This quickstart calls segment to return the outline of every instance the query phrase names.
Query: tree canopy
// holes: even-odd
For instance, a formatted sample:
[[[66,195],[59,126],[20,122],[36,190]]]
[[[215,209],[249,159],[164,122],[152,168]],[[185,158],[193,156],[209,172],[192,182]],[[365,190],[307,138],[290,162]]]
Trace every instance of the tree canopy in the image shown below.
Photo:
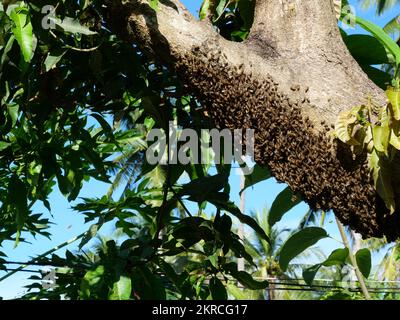
[[[255,292],[270,287],[267,279],[257,279],[257,262],[267,257],[266,273],[284,279],[291,270],[291,261],[329,234],[322,228],[303,222],[282,244],[273,226],[291,209],[303,200],[311,207],[306,220],[332,209],[340,221],[366,237],[384,237],[396,241],[400,231],[398,167],[400,108],[399,79],[400,47],[383,29],[342,9],[347,4],[326,0],[300,1],[299,5],[282,6],[272,1],[234,0],[204,0],[197,20],[176,0],[87,1],[32,0],[28,1],[3,1],[0,8],[0,244],[11,241],[17,246],[29,235],[50,237],[48,214],[35,212],[33,206],[40,204],[52,213],[49,195],[57,189],[71,202],[79,199],[83,184],[95,180],[110,184],[109,192],[94,199],[83,198],[73,209],[84,217],[89,230],[72,240],[80,241],[79,250],[61,257],[54,253],[59,247],[31,260],[31,264],[53,266],[57,273],[57,287],[44,289],[39,275],[24,298],[119,299],[225,299],[241,292],[232,282]],[[245,177],[243,190],[272,177],[289,184],[272,205],[267,219],[245,214],[230,199],[231,162],[224,161],[222,151],[216,162],[196,163],[149,163],[146,153],[151,145],[147,137],[154,128],[169,132],[171,122],[180,129],[191,129],[198,134],[198,146],[203,145],[202,129],[255,129],[254,171]],[[371,253],[365,249],[352,253],[347,243],[321,262],[305,269],[302,276],[310,286],[318,271],[326,267],[348,264],[357,268],[359,278],[368,278],[371,271]],[[108,222],[122,232],[122,238],[105,240],[100,248],[93,250],[88,245]],[[338,28],[337,17],[363,26],[371,35],[350,35]],[[238,234],[234,221],[244,223],[258,240],[258,246],[244,240]],[[7,269],[8,253],[0,251],[0,269]],[[246,270],[238,270],[238,259],[246,259]],[[206,206],[214,208],[211,216],[205,213]],[[167,134],[168,156],[171,142]],[[380,1],[379,10],[386,8]]]

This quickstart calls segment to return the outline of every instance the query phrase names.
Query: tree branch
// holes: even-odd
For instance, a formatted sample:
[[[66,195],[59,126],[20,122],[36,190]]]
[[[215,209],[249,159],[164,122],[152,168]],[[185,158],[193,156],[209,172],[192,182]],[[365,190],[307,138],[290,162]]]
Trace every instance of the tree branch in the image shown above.
[[[198,98],[209,111],[217,126],[232,129],[251,128],[256,130],[255,161],[262,165],[268,165],[276,178],[289,184],[293,191],[300,192],[313,209],[333,209],[342,222],[364,235],[396,237],[400,234],[400,225],[396,214],[387,218],[372,184],[366,158],[354,160],[344,146],[336,146],[327,127],[334,124],[340,112],[362,104],[367,104],[370,98],[379,105],[387,102],[384,92],[369,80],[348,51],[339,33],[331,0],[259,0],[256,5],[255,22],[249,39],[242,43],[229,42],[218,35],[209,23],[196,20],[178,0],[159,0],[159,10],[155,11],[149,7],[147,0],[108,0],[109,26],[121,37],[139,46],[145,51],[156,56],[175,69],[187,90]]]

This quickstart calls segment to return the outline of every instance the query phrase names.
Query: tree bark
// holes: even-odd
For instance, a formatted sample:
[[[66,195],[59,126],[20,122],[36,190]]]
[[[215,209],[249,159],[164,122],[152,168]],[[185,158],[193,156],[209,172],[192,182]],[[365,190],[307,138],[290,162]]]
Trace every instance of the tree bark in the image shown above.
[[[386,103],[385,93],[370,81],[350,54],[341,38],[336,19],[332,0],[256,0],[254,23],[248,39],[242,43],[230,42],[221,37],[208,22],[196,20],[178,0],[161,0],[157,12],[150,8],[147,0],[107,0],[109,15],[107,22],[115,33],[174,68],[189,92],[201,100],[218,126],[231,129],[252,128],[256,130],[255,161],[262,165],[267,165],[278,180],[286,182],[296,192],[300,192],[313,209],[332,209],[343,223],[349,225],[364,236],[386,236],[390,239],[397,238],[400,232],[397,214],[388,217],[381,200],[374,190],[365,155],[355,159],[346,146],[333,141],[330,127],[335,123],[339,113],[354,106],[367,103],[369,98],[378,104]]]

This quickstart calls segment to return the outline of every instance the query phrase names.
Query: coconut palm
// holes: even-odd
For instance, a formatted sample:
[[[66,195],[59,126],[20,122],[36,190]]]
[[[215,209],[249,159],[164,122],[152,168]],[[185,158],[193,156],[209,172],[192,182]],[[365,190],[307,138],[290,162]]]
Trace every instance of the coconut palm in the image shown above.
[[[389,11],[391,9],[395,6],[400,4],[400,0],[358,0],[362,8],[367,9],[371,7],[376,6],[376,11],[378,15],[380,15],[385,12]],[[399,41],[400,31],[400,15],[397,13],[384,27],[385,31]]]
[[[246,250],[253,258],[254,263],[257,265],[257,269],[253,274],[254,278],[265,279],[269,279],[270,285],[267,292],[259,291],[243,290],[234,286],[228,286],[229,293],[237,299],[252,299],[287,300],[293,300],[310,299],[315,297],[311,291],[300,291],[278,290],[274,283],[292,279],[299,279],[299,272],[304,261],[314,255],[320,259],[323,254],[318,249],[314,248],[307,250],[295,259],[286,272],[283,272],[279,265],[278,259],[280,249],[285,240],[299,228],[293,229],[286,228],[280,229],[275,226],[271,227],[268,222],[268,211],[265,207],[261,212],[252,212],[251,214],[269,237],[270,243],[261,238],[257,234],[253,233],[245,237],[244,241]],[[245,268],[251,269],[250,265]]]
[[[377,14],[379,14],[379,15],[395,6],[395,5],[400,4],[400,0],[359,0],[358,2],[361,4],[362,8],[367,9],[371,7],[376,6]]]

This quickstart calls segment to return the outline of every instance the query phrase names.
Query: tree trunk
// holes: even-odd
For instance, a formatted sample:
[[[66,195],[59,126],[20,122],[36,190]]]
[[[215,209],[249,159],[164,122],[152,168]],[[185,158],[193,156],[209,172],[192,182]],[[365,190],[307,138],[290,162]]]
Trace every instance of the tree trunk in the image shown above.
[[[278,181],[286,182],[294,192],[300,192],[312,209],[332,209],[342,222],[365,236],[386,236],[390,239],[397,238],[400,232],[398,214],[388,216],[385,207],[373,187],[366,156],[354,158],[347,147],[333,140],[331,130],[340,112],[368,102],[371,97],[378,105],[387,102],[384,92],[371,82],[351,56],[341,38],[336,19],[332,0],[256,0],[255,19],[248,40],[242,43],[230,42],[219,36],[207,21],[197,21],[178,0],[161,0],[157,12],[150,8],[147,0],[108,0],[107,5],[109,10],[108,25],[121,37],[140,46],[142,50],[157,57],[174,68],[189,92],[197,97],[207,109],[218,127],[233,129],[248,128],[255,129],[255,159],[257,163],[268,166]]]

